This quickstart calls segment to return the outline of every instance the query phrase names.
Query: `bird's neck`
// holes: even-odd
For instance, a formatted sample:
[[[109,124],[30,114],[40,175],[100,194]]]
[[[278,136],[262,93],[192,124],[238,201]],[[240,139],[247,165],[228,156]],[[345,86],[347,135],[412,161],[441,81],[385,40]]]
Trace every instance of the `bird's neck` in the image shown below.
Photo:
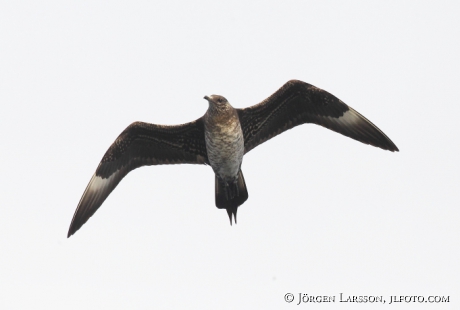
[[[228,126],[233,123],[238,122],[238,116],[235,109],[230,106],[214,108],[210,107],[207,111],[204,118],[207,125],[220,127],[224,127]]]

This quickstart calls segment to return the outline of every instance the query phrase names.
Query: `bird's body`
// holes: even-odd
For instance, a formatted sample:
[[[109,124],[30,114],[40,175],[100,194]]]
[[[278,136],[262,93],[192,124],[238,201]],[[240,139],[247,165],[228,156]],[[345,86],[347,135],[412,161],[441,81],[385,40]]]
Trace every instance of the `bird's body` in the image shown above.
[[[216,175],[215,181],[216,187],[216,206],[227,210],[231,223],[233,214],[236,223],[236,213],[239,206],[247,200],[248,195],[241,168],[244,152],[244,138],[241,126],[237,112],[223,96],[213,95],[210,97],[204,97],[209,103],[209,107],[203,118],[206,148],[208,160]]]
[[[231,223],[233,214],[236,223],[237,208],[247,200],[248,194],[241,168],[244,154],[273,137],[302,123],[315,123],[364,143],[392,151],[398,151],[396,145],[378,128],[356,111],[331,94],[312,85],[296,80],[291,80],[272,95],[259,104],[243,109],[234,109],[223,96],[214,95],[206,98],[210,105],[204,116],[192,122],[180,125],[168,126],[137,122],[133,123],[124,130],[106,152],[88,185],[77,207],[67,236],[74,234],[95,212],[127,173],[141,166],[150,165],[187,163],[192,164],[206,164],[211,166],[215,174],[215,190],[216,206],[227,210]]]
[[[244,140],[240,122],[236,110],[230,105],[226,99],[220,96],[211,96],[211,98],[207,97],[209,101],[209,108],[203,118],[204,122],[206,147],[209,163],[218,177],[225,182],[229,183],[234,182],[238,175],[243,158],[244,152]],[[223,100],[219,103],[215,103],[210,100]]]

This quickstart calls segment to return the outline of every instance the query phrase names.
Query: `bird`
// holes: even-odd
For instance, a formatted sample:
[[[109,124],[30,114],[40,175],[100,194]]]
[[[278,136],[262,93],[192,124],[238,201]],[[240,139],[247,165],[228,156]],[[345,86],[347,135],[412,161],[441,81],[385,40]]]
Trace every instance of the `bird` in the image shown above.
[[[215,203],[218,209],[226,209],[232,226],[232,216],[236,222],[237,209],[248,199],[248,192],[241,168],[244,155],[262,143],[296,126],[307,123],[319,125],[353,139],[392,152],[399,151],[395,144],[375,125],[355,110],[330,93],[312,85],[298,80],[290,80],[269,97],[257,104],[243,109],[233,108],[225,97],[218,95],[204,96],[208,103],[208,109],[203,116],[191,122],[178,125],[160,125],[142,122],[133,122],[121,133],[107,150],[87,186],[78,204],[70,225],[67,238],[79,230],[96,211],[124,177],[131,171],[142,166],[177,164],[196,164],[209,165],[215,173]]]

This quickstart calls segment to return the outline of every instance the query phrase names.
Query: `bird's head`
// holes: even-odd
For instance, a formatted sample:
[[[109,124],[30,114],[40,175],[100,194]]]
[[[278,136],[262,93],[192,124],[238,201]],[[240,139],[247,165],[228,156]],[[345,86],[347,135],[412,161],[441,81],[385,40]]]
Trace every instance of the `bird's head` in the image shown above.
[[[218,95],[213,95],[209,96],[205,96],[204,99],[206,99],[209,103],[209,109],[219,111],[223,111],[228,109],[231,108],[231,107],[227,99],[222,96]]]

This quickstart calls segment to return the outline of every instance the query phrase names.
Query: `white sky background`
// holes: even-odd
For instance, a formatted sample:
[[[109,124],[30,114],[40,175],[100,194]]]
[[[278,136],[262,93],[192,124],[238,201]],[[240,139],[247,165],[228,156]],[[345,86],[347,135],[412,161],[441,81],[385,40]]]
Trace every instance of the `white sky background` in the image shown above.
[[[457,2],[439,1],[271,1],[163,1],[3,1],[0,5],[0,126],[2,150],[0,156],[0,309],[293,309],[300,291],[312,295],[383,295],[389,303],[389,295],[450,295],[450,304],[414,304],[392,305],[394,309],[452,309],[460,306],[460,260],[459,133],[460,12]],[[214,177],[210,167],[186,165],[146,167],[133,171],[118,186],[92,218],[70,240],[65,237],[79,199],[105,151],[126,126],[136,120],[168,125],[184,123],[202,116],[208,107],[203,95],[222,94],[237,108],[257,104],[293,77],[329,91],[370,119],[394,141],[401,151],[396,154],[366,145],[314,125],[299,126],[256,148],[244,157],[243,168],[250,198],[238,211],[238,224],[230,227],[226,212],[214,206]],[[356,305],[339,303],[299,306],[322,309],[355,309]],[[284,301],[285,293],[295,293],[296,299],[291,305]],[[366,310],[382,305],[366,305]]]

